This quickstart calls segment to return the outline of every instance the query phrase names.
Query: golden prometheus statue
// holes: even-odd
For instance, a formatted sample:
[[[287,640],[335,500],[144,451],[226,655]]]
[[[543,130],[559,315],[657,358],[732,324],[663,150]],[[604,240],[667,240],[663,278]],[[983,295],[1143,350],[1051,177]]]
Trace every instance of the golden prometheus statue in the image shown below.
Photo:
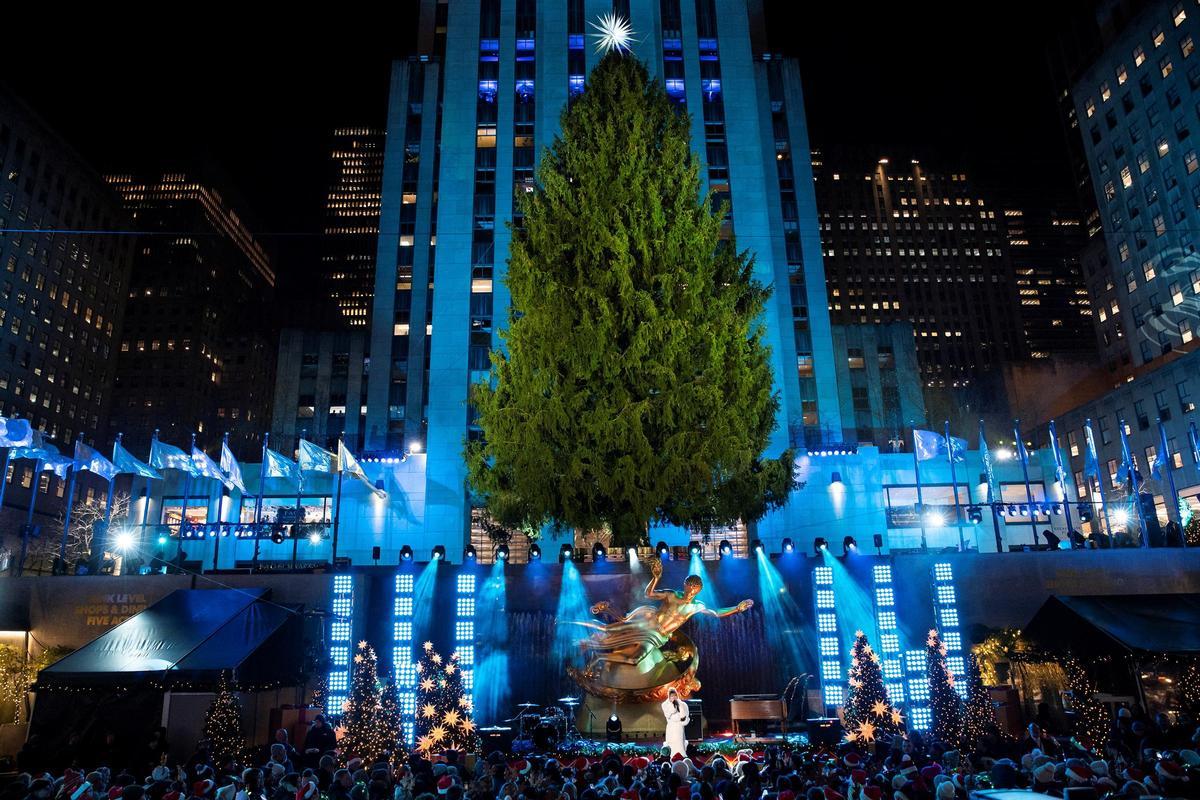
[[[593,605],[590,610],[601,622],[574,622],[595,632],[578,643],[588,660],[584,668],[569,667],[568,672],[586,691],[594,696],[622,703],[662,702],[672,687],[685,699],[701,687],[695,676],[699,662],[696,646],[680,629],[693,615],[700,614],[723,618],[753,607],[753,601],[747,599],[730,608],[712,609],[696,599],[704,585],[698,575],[687,576],[682,592],[657,588],[662,572],[662,563],[656,558],[649,561],[651,579],[645,588],[645,598],[656,603],[638,606],[623,616],[617,615],[607,601]]]

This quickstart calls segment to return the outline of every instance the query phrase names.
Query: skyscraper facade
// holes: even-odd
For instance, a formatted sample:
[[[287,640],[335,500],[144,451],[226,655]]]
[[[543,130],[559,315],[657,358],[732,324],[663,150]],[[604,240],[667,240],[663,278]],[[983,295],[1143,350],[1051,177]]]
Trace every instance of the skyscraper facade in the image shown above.
[[[394,64],[387,131],[373,317],[365,440],[367,449],[421,452],[426,464],[425,531],[450,546],[465,539],[470,517],[462,451],[472,429],[467,387],[488,377],[488,355],[510,310],[505,274],[515,194],[532,189],[537,153],[552,143],[564,107],[585,89],[588,71],[601,58],[589,36],[600,17],[614,12],[629,19],[634,31],[632,55],[642,60],[681,110],[690,114],[694,143],[708,187],[731,206],[729,225],[739,246],[755,253],[756,278],[776,289],[763,317],[781,403],[771,453],[852,439],[841,418],[802,93],[796,64],[765,51],[761,4],[740,0],[583,0],[551,3],[528,0],[422,2],[417,57]]]
[[[374,266],[380,217],[380,199],[383,168],[385,132],[371,127],[347,127],[333,130],[330,144],[328,190],[326,195],[320,254],[320,271],[326,283],[328,297],[334,303],[337,319],[342,327],[365,330],[369,327],[375,276]]]
[[[127,444],[143,452],[157,428],[166,439],[185,444],[191,432],[211,451],[226,432],[238,453],[253,453],[271,414],[271,390],[276,345],[271,330],[275,273],[266,252],[213,183],[179,172],[146,175],[119,174],[108,177],[141,235],[132,270],[123,333],[119,349],[111,429],[124,434]]]
[[[127,217],[114,194],[99,175],[20,100],[0,87],[0,268],[0,414],[23,417],[62,445],[81,435],[90,441],[105,430],[115,366],[116,349],[135,242],[134,237],[111,236],[108,231],[127,228]]]
[[[830,316],[836,324],[906,322],[912,323],[922,378],[928,388],[955,388],[969,385],[975,375],[1009,361],[1026,357],[1028,352],[1020,317],[1016,277],[1013,271],[1002,210],[984,198],[965,173],[928,171],[913,158],[892,164],[888,157],[867,159],[856,154],[824,153],[817,160],[816,194],[820,212]]]
[[[1085,263],[1098,333],[1109,369],[1124,380],[1137,369],[1196,349],[1200,309],[1200,258],[1196,257],[1200,233],[1200,119],[1196,116],[1200,95],[1200,58],[1195,51],[1200,38],[1200,9],[1193,3],[1162,1],[1149,3],[1111,34],[1102,52],[1080,73],[1072,94],[1104,234],[1104,253],[1092,253]]]

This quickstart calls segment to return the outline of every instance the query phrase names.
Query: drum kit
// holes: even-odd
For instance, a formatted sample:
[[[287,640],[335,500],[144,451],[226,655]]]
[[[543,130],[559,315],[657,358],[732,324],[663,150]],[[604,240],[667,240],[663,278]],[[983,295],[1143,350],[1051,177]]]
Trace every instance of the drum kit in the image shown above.
[[[580,733],[575,723],[574,712],[581,702],[579,698],[569,696],[556,699],[555,704],[543,707],[535,703],[526,702],[517,704],[518,714],[512,718],[504,721],[516,729],[518,739],[531,742],[534,748],[540,751],[550,751],[581,738]]]

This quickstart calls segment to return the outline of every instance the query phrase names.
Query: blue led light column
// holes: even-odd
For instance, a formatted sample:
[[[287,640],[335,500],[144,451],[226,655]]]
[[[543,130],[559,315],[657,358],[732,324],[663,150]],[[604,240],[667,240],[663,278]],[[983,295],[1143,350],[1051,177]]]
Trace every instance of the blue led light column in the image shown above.
[[[879,639],[879,652],[881,659],[881,668],[889,701],[898,706],[904,702],[903,666],[900,651],[900,642],[895,605],[895,593],[891,566],[887,564],[874,565],[872,573],[875,615]]]
[[[457,575],[456,594],[455,637],[455,650],[459,656],[458,663],[462,673],[463,689],[468,692],[473,691],[474,685],[475,648],[476,578],[475,573],[463,573]]]
[[[928,731],[932,723],[932,712],[929,706],[930,695],[926,667],[926,655],[923,649],[905,651],[904,656],[908,685],[906,711],[909,730]]]
[[[329,638],[329,650],[330,670],[326,678],[325,709],[328,715],[339,716],[348,694],[350,659],[352,644],[354,602],[353,577],[346,573],[333,576],[331,612],[333,616],[330,623]]]
[[[843,663],[836,610],[832,567],[820,566],[815,568],[813,575],[814,591],[814,603],[817,621],[820,668],[819,672],[823,701],[826,708],[845,705],[845,671]]]
[[[393,634],[393,675],[396,682],[402,721],[402,735],[405,743],[411,745],[413,741],[415,713],[415,692],[416,672],[413,654],[414,575],[410,573],[396,574],[395,581]]]
[[[957,601],[957,595],[951,563],[941,562],[934,565],[931,572],[935,621],[941,638],[947,650],[946,664],[954,678],[956,691],[965,699],[967,688],[965,677],[965,663]]]

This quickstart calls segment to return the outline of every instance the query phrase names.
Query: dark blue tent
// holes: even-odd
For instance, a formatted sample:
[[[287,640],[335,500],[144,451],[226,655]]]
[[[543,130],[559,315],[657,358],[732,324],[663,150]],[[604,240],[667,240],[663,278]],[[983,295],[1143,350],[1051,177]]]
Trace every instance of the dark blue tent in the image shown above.
[[[41,672],[37,682],[38,691],[63,687],[117,688],[152,683],[163,688],[184,684],[197,687],[215,685],[224,672],[241,686],[294,685],[300,681],[302,638],[302,616],[297,608],[270,602],[268,589],[177,590]]]

